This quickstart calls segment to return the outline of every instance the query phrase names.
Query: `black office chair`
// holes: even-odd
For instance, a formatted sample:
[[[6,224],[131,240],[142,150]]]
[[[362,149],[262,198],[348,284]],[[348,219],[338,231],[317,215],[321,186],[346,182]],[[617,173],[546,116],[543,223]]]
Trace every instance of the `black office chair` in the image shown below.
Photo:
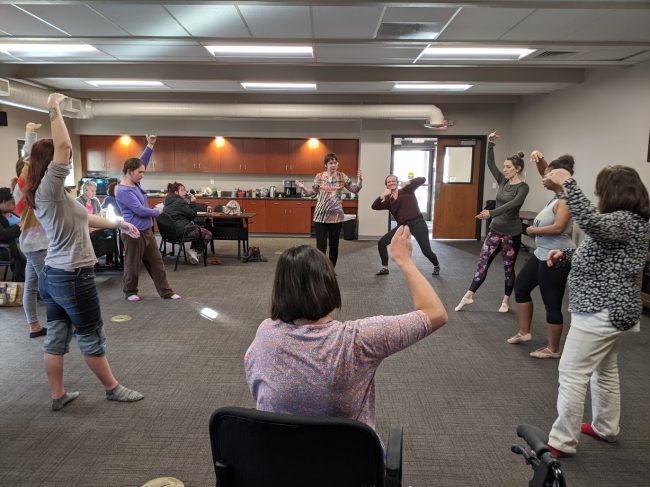
[[[402,427],[398,426],[391,429],[387,450],[385,453],[380,438],[374,430],[366,424],[345,418],[313,417],[272,413],[237,407],[218,408],[211,416],[209,425],[212,452],[218,487],[397,487],[401,486],[402,466]]]
[[[93,248],[96,258],[107,256],[106,264],[102,265],[98,263],[95,266],[95,271],[114,270],[123,270],[123,263],[120,255],[118,238],[118,233],[116,229],[103,229],[93,231],[90,235]],[[113,264],[108,263],[111,261],[111,256]]]
[[[159,249],[164,257],[163,247],[168,243],[172,244],[172,250],[174,245],[178,244],[180,248],[176,256],[174,271],[177,271],[178,261],[182,253],[187,263],[187,257],[184,243],[191,242],[198,242],[204,261],[204,266],[207,266],[207,248],[205,244],[199,227],[195,225],[189,225],[185,228],[181,237],[178,236],[173,219],[165,213],[161,213],[156,219],[158,228],[161,238]],[[195,236],[187,236],[197,229],[199,229]]]

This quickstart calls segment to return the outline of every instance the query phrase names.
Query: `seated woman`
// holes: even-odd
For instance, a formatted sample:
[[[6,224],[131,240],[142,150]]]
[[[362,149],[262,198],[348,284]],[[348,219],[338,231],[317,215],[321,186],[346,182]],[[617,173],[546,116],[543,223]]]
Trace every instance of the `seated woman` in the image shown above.
[[[107,188],[107,195],[104,199],[101,205],[101,209],[109,209],[111,206],[115,215],[121,216],[121,211],[116,201],[115,196],[115,191],[118,183],[114,181],[109,184]]]
[[[99,214],[101,209],[99,201],[96,197],[97,186],[95,182],[91,180],[83,182],[82,189],[82,194],[76,199],[81,205],[85,207],[87,213],[92,215]]]
[[[412,295],[414,311],[398,316],[378,316],[343,322],[331,318],[334,310],[341,307],[341,295],[333,266],[323,253],[308,245],[295,246],[284,251],[277,264],[272,295],[271,318],[260,324],[255,338],[245,355],[245,368],[248,385],[259,410],[302,415],[343,417],[361,421],[375,428],[375,373],[383,359],[425,338],[447,322],[447,313],[438,296],[425,277],[419,272],[412,259],[411,233],[407,227],[401,226],[391,240],[390,255],[401,270]]]
[[[199,231],[204,240],[203,245],[207,245],[212,239],[212,234],[209,230],[195,225],[193,221],[196,217],[199,210],[194,195],[188,193],[184,185],[178,182],[168,183],[167,190],[167,195],[164,201],[164,212],[171,217],[174,221],[178,238],[182,237],[188,226],[194,228],[186,234],[186,238],[197,238]],[[199,261],[196,249],[202,249],[201,243],[195,240],[191,244],[191,248],[186,251],[191,264],[197,264]]]
[[[110,229],[102,229],[90,228],[90,236],[94,251],[97,257],[101,257],[106,255],[106,265],[113,265],[115,261],[114,257],[117,252],[116,234]],[[81,204],[89,215],[99,215],[101,212],[101,206],[99,201],[96,196],[97,184],[91,180],[86,180],[82,186],[82,194],[76,198],[76,201]]]

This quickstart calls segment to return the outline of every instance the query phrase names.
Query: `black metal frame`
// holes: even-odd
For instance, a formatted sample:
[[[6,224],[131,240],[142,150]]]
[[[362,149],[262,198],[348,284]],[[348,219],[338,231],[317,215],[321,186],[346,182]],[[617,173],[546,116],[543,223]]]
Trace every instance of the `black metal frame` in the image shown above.
[[[163,213],[156,218],[158,228],[161,238],[159,249],[163,256],[168,255],[166,251],[166,243],[172,243],[172,251],[170,255],[174,256],[174,245],[178,244],[180,249],[176,255],[174,270],[175,272],[182,252],[185,262],[187,262],[187,256],[184,244],[190,242],[199,242],[201,247],[201,251],[204,261],[204,267],[207,266],[207,247],[204,242],[202,234],[198,225],[189,225],[185,228],[182,236],[178,238],[173,220],[168,216]],[[198,237],[188,238],[186,235],[198,228]],[[161,218],[166,221],[161,225]],[[165,249],[163,252],[163,246]]]

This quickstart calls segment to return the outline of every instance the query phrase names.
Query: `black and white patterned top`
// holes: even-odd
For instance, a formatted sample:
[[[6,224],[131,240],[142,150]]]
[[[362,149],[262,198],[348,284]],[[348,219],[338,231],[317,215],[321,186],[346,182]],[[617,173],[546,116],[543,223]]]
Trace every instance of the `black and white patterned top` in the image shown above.
[[[568,280],[569,286],[569,308],[570,312],[593,313],[608,309],[612,326],[620,330],[628,330],[639,322],[642,309],[640,294],[640,274],[645,264],[650,228],[650,224],[640,216],[628,211],[618,211],[610,213],[600,213],[584,194],[574,179],[570,178],[563,185],[568,198],[568,204],[570,212],[575,221],[587,236],[577,249],[564,249],[564,258],[571,262],[571,269]]]

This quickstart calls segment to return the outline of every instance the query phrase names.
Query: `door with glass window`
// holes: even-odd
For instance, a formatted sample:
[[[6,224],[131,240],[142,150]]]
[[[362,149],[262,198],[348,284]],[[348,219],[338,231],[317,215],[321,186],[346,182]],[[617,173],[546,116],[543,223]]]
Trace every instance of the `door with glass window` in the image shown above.
[[[480,199],[482,141],[478,139],[462,139],[440,138],[437,145],[435,171],[435,184],[433,208],[433,222],[432,235],[434,239],[474,239],[480,236],[480,220],[475,219],[480,209]]]
[[[433,150],[429,149],[395,149],[393,153],[393,166],[392,173],[402,182],[417,177],[426,177],[425,183],[416,189],[415,193],[419,208],[425,220],[431,220],[431,190],[430,179],[433,157]]]

